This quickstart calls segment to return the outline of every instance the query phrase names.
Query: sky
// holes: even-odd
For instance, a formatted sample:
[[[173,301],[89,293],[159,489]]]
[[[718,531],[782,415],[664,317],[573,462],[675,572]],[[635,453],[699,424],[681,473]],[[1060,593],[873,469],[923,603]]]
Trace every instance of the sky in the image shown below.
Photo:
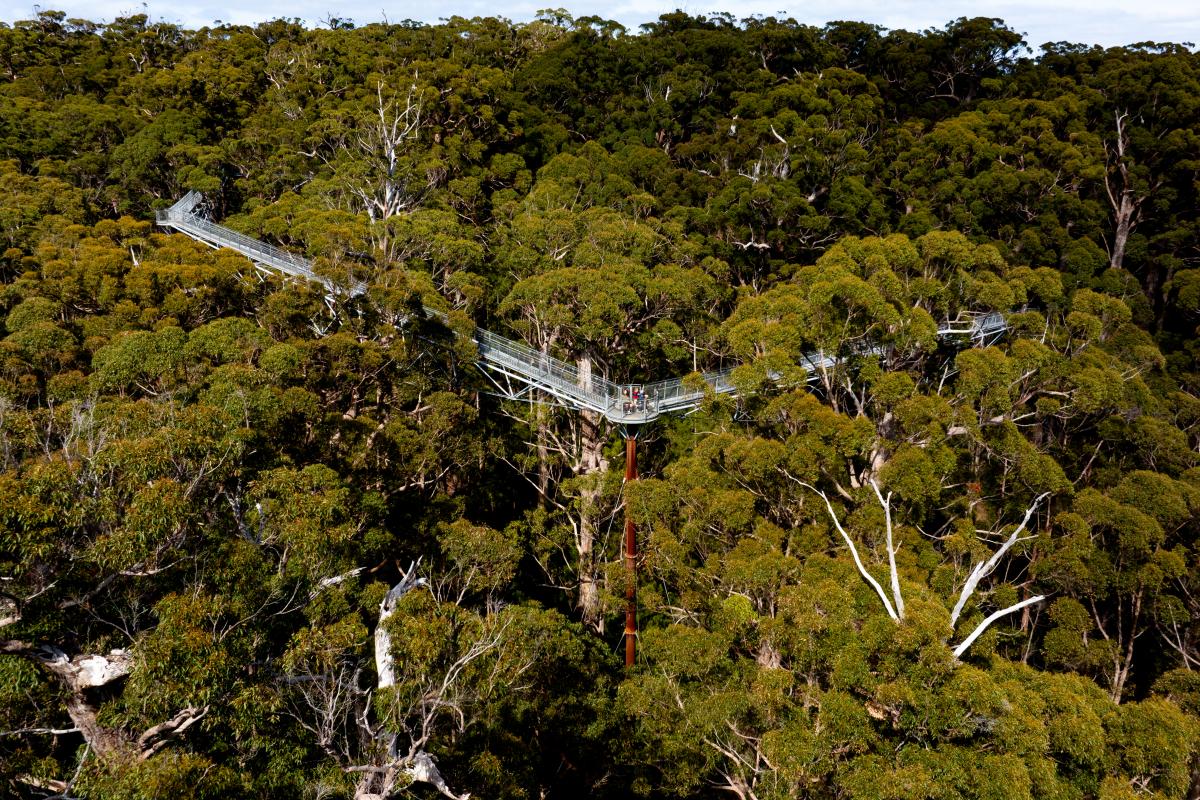
[[[216,23],[252,24],[277,17],[298,18],[317,26],[331,15],[362,24],[386,18],[393,21],[412,19],[432,23],[449,16],[502,16],[517,22],[531,20],[541,8],[562,6],[576,17],[594,15],[622,23],[632,31],[661,14],[679,8],[691,14],[729,12],[739,19],[754,15],[789,17],[818,26],[832,20],[856,20],[878,24],[890,29],[918,30],[942,26],[956,17],[990,16],[1002,18],[1010,27],[1024,34],[1027,42],[1035,48],[1046,41],[1067,41],[1110,46],[1151,40],[1200,43],[1200,3],[1195,0],[917,0],[808,0],[802,5],[786,5],[780,0],[575,0],[441,0],[437,3],[379,0],[205,0],[190,3],[118,0],[45,0],[37,4],[23,0],[9,0],[0,11],[0,22],[33,18],[37,8],[62,10],[69,16],[99,21],[140,13],[193,28]]]

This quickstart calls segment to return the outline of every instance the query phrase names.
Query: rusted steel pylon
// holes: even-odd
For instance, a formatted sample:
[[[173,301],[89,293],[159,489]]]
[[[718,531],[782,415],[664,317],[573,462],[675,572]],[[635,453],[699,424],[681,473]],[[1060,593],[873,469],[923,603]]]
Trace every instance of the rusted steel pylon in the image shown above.
[[[637,616],[636,588],[637,552],[636,529],[633,517],[628,489],[632,482],[637,481],[636,438],[627,428],[625,439],[625,521],[624,526],[626,583],[625,656],[625,667],[630,668],[634,665],[636,657]]]

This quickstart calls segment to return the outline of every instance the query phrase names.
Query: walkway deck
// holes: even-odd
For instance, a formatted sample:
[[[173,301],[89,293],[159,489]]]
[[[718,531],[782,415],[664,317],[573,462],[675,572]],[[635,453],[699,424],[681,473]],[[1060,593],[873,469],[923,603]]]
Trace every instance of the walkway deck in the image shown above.
[[[567,407],[599,413],[618,425],[641,425],[652,421],[664,414],[696,409],[708,393],[732,394],[736,391],[730,380],[731,370],[701,373],[696,381],[679,377],[640,384],[617,384],[594,375],[583,375],[575,365],[557,359],[521,343],[477,327],[472,336],[480,355],[479,366],[487,373],[501,394],[512,399],[528,399],[533,388],[545,392]],[[228,248],[247,256],[259,269],[321,284],[329,298],[339,295],[359,296],[368,290],[364,282],[344,286],[316,273],[308,260],[205,219],[197,211],[203,197],[193,190],[168,209],[157,212],[158,225],[181,232],[216,249]],[[937,336],[956,341],[968,340],[977,345],[993,341],[1008,329],[1004,315],[992,312],[966,315],[940,324]],[[840,357],[813,352],[806,357],[810,383],[818,378],[821,371],[837,364]],[[445,318],[441,312],[426,306],[426,314]]]

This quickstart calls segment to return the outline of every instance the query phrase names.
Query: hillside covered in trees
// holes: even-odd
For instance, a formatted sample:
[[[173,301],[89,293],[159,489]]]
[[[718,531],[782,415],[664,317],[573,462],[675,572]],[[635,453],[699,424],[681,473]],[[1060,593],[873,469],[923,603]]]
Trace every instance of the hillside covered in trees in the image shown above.
[[[635,35],[612,22],[551,11],[528,25],[493,19],[307,28],[284,20],[190,31],[135,15],[99,25],[50,12],[0,30],[0,796],[19,798],[571,798],[1197,800],[1200,790],[1200,56],[1180,44],[1106,49],[1057,42],[1035,54],[999,19],[964,19],[919,34],[842,21],[816,28],[776,19],[665,15]],[[602,418],[535,402],[500,401],[474,364],[471,326],[482,325],[618,383],[732,366],[739,391],[641,431],[641,480],[623,485],[621,433]],[[327,300],[319,286],[259,273],[245,257],[154,228],[154,213],[195,188],[215,220],[308,257],[331,282],[369,288]],[[639,660],[623,668],[622,524],[627,511],[639,525]],[[935,336],[938,321],[991,310],[1008,315],[1008,335],[983,347],[959,346]],[[834,366],[807,375],[809,352],[840,355]]]

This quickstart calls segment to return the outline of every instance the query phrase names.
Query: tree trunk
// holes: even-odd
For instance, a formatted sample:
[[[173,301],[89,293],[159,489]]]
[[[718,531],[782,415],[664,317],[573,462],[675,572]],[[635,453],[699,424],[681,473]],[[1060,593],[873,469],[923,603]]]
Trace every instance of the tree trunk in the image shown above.
[[[394,613],[402,597],[413,588],[425,585],[425,579],[417,575],[418,562],[412,562],[407,570],[402,574],[399,582],[390,589],[381,602],[374,640],[377,680],[378,688],[389,688],[395,684],[394,659],[391,650],[391,637],[386,623]]]
[[[1113,657],[1113,674],[1110,689],[1110,696],[1114,703],[1120,703],[1124,694],[1128,680],[1132,670],[1136,640],[1141,633],[1138,629],[1140,624],[1144,589],[1140,587],[1131,595],[1128,624],[1125,623],[1123,606],[1118,600],[1118,609],[1116,639],[1117,649]]]
[[[544,509],[549,507],[549,495],[552,482],[552,476],[548,443],[550,439],[549,420],[549,408],[545,403],[539,402],[535,405],[534,412],[536,416],[535,435],[535,444],[538,456],[537,477],[537,488],[539,505]]]
[[[577,540],[579,592],[578,600],[583,623],[603,633],[603,619],[600,606],[598,565],[595,550],[598,534],[599,516],[604,474],[607,470],[607,462],[603,455],[603,417],[595,412],[582,411],[580,415],[580,454],[578,475],[582,479],[579,494],[579,516],[577,526]],[[579,360],[580,386],[590,388],[592,363],[590,358],[585,356]]]
[[[1119,198],[1114,206],[1114,214],[1115,230],[1113,244],[1110,255],[1110,268],[1122,269],[1125,252],[1129,236],[1136,224],[1136,220],[1138,204],[1134,200],[1132,196],[1132,189],[1127,186],[1120,191]]]
[[[97,756],[103,759],[133,754],[135,750],[131,737],[119,729],[105,726],[99,723],[97,709],[88,697],[86,692],[96,690],[125,677],[131,665],[131,658],[125,650],[113,650],[107,656],[96,654],[71,658],[58,647],[47,645],[37,646],[21,641],[10,640],[0,642],[0,653],[24,657],[40,665],[57,680],[66,691],[66,710],[74,725]]]
[[[1129,114],[1117,112],[1115,116],[1116,137],[1112,148],[1105,148],[1110,167],[1115,167],[1115,171],[1105,172],[1105,190],[1113,212],[1114,236],[1110,254],[1110,268],[1123,268],[1123,261],[1130,234],[1140,221],[1142,204],[1146,198],[1136,196],[1127,158],[1129,139],[1124,123]]]
[[[74,691],[66,698],[66,710],[72,721],[93,751],[103,760],[129,752],[131,743],[120,731],[100,725],[97,718],[97,710],[86,698],[81,690]]]

